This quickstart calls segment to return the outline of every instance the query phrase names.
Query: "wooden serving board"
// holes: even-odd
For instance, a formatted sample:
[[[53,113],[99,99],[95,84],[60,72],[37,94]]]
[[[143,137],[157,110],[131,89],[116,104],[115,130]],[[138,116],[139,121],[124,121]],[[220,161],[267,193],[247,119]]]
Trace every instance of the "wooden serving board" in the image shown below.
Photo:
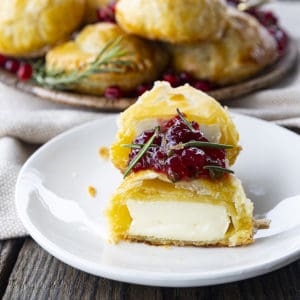
[[[106,99],[106,98],[71,92],[47,89],[29,81],[19,81],[16,76],[0,68],[0,81],[5,84],[27,93],[30,93],[43,99],[59,103],[80,107],[95,109],[105,111],[122,111],[137,100],[134,98],[124,98],[116,100]],[[210,95],[222,103],[226,103],[226,100],[231,100],[261,89],[267,88],[284,78],[296,64],[298,53],[297,43],[291,39],[285,55],[274,64],[256,76],[241,83],[217,89],[209,92]]]

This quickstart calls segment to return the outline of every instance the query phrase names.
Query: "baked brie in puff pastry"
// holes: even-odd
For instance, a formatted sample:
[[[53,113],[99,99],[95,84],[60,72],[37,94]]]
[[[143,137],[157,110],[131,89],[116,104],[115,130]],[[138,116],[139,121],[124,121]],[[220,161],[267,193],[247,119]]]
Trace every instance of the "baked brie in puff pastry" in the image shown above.
[[[81,23],[85,9],[85,0],[47,0],[43,1],[31,0],[0,0],[0,53],[11,56],[28,57],[42,56],[52,46],[68,38],[72,33]]]
[[[160,40],[177,43],[220,38],[223,32],[226,22],[227,15],[226,12],[226,6],[223,0],[188,0],[184,1],[180,0],[120,0],[116,6],[116,15],[117,23],[126,31],[149,39]]]
[[[224,85],[241,81],[255,74],[275,61],[278,55],[276,41],[263,26],[259,24],[257,20],[248,14],[239,11],[233,8],[228,8],[228,24],[224,34],[221,39],[213,41],[205,41],[196,43],[176,45],[170,44],[167,47],[171,54],[171,65],[173,69],[179,72],[188,72],[198,79],[205,79],[218,84]]]
[[[122,57],[120,60],[131,61],[130,65],[119,66],[120,72],[110,72],[93,74],[71,86],[70,89],[89,94],[102,95],[107,87],[117,85],[125,92],[133,90],[139,85],[144,83],[151,82],[157,78],[168,62],[168,57],[166,53],[160,49],[160,45],[124,33],[118,25],[110,23],[97,23],[99,24],[88,25],[76,36],[75,40],[59,45],[48,52],[46,58],[46,67],[48,71],[57,71],[70,72],[85,69],[88,64],[95,60],[100,51],[110,42],[122,37],[121,44],[128,54]]]
[[[152,90],[141,96],[138,101],[121,115],[117,140],[111,147],[111,161],[124,173],[124,180],[112,196],[106,212],[112,241],[127,240],[145,242],[158,245],[197,246],[236,246],[248,244],[253,241],[253,204],[246,196],[240,182],[229,168],[230,163],[233,163],[240,149],[238,145],[239,136],[229,115],[216,101],[207,95],[187,85],[173,89],[166,83],[157,82]],[[123,149],[130,149],[124,154]]]

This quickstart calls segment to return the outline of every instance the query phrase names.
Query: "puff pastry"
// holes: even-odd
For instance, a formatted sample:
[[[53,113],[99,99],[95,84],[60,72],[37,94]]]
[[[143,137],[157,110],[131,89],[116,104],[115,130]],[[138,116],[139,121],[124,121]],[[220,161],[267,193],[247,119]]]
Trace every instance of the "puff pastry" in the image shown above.
[[[222,34],[225,26],[227,16],[226,11],[226,6],[223,0],[188,0],[184,1],[180,0],[124,0],[120,0],[116,7],[116,18],[119,25],[126,31],[146,38],[167,41],[173,43],[178,43],[219,38]]]
[[[253,204],[246,196],[239,180],[234,175],[229,175],[218,181],[211,181],[207,179],[199,179],[191,181],[172,183],[164,175],[150,171],[143,171],[132,174],[124,180],[112,197],[106,213],[110,230],[110,238],[113,243],[122,240],[127,240],[145,242],[156,245],[197,246],[234,246],[245,245],[253,242],[253,225],[252,221],[253,209]]]
[[[246,196],[240,181],[232,174],[224,174],[220,177],[207,176],[202,172],[207,164],[213,161],[209,159],[202,165],[203,160],[198,158],[203,155],[210,155],[208,150],[200,147],[190,151],[187,157],[183,148],[176,153],[173,141],[177,144],[186,139],[195,142],[198,130],[202,131],[208,141],[230,144],[233,148],[225,152],[229,163],[233,163],[240,149],[238,142],[239,137],[236,128],[227,112],[213,99],[207,95],[187,85],[172,89],[169,84],[157,82],[152,90],[142,95],[136,103],[125,111],[120,117],[116,142],[111,147],[111,159],[114,165],[124,173],[124,167],[132,162],[137,156],[132,156],[133,151],[138,155],[140,150],[131,149],[129,154],[124,144],[139,146],[136,141],[148,140],[150,146],[136,165],[140,164],[139,169],[131,169],[131,175],[125,170],[125,178],[121,184],[112,196],[106,211],[110,233],[110,239],[114,242],[121,240],[139,241],[157,245],[196,246],[234,246],[245,245],[253,242],[253,204]],[[187,171],[186,175],[173,179],[163,166],[167,165],[172,168],[172,172],[178,172]],[[160,135],[153,140],[146,138],[155,126]],[[174,117],[174,112],[176,107],[184,112],[186,119],[182,119],[182,116]],[[218,155],[214,152],[214,158],[215,164]],[[171,166],[170,161],[174,158],[175,163]],[[192,129],[187,123],[194,124]],[[145,168],[141,167],[143,163]]]
[[[131,91],[139,85],[146,82],[150,82],[157,78],[168,62],[168,56],[157,44],[146,41],[134,36],[128,35],[121,30],[118,25],[110,23],[99,23],[92,25],[88,25],[79,33],[74,41],[70,41],[55,48],[48,52],[46,59],[46,66],[48,70],[61,70],[68,72],[85,68],[88,63],[94,60],[97,55],[107,43],[121,36],[123,37],[122,42],[122,47],[127,50],[129,54],[124,59],[132,61],[132,65],[124,67],[124,72],[113,72],[97,74],[92,75],[70,88],[85,93],[99,95],[103,95],[105,87],[117,85],[124,91]]]
[[[131,143],[136,136],[142,131],[153,128],[158,124],[156,120],[167,120],[173,117],[176,112],[176,108],[181,108],[189,119],[196,121],[210,136],[209,140],[220,143],[233,145],[235,147],[227,150],[227,157],[231,166],[242,148],[239,145],[239,134],[233,122],[225,109],[216,101],[211,97],[187,85],[176,88],[172,88],[167,82],[156,82],[152,90],[143,94],[137,102],[120,115],[119,122],[119,129],[116,140],[112,145],[110,149],[110,157],[115,167],[124,172],[127,164],[130,149],[122,147],[122,145]]]
[[[43,1],[33,0],[0,0],[0,53],[11,56],[30,57],[43,55],[49,47],[67,38],[81,23],[85,7],[85,0],[47,0]]]
[[[199,42],[199,43],[176,45],[169,44],[167,47],[171,54],[171,64],[174,69],[179,72],[184,71],[188,72],[196,78],[209,80],[222,85],[229,84],[241,81],[255,74],[268,65],[272,64],[277,59],[277,51],[276,42],[266,29],[259,24],[258,21],[249,15],[233,9],[228,9],[229,20],[228,18],[228,25],[223,36],[220,40]]]

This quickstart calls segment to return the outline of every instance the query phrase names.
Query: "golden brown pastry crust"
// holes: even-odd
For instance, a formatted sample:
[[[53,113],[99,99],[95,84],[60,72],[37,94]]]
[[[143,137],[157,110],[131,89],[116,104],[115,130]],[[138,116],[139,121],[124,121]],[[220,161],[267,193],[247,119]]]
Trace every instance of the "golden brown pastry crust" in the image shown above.
[[[239,82],[255,74],[268,65],[272,64],[277,58],[277,51],[276,42],[266,29],[259,24],[258,21],[248,14],[240,12],[232,8],[228,10],[229,19],[228,20],[228,25],[223,37],[219,40],[201,42],[192,44],[176,45],[169,44],[167,47],[171,54],[171,63],[173,68],[179,72],[185,71],[200,79],[206,79],[219,84],[224,85]]]
[[[123,37],[121,44],[128,52],[128,55],[122,59],[127,60],[131,60],[132,64],[123,68],[124,72],[112,72],[92,75],[70,88],[85,93],[99,95],[103,95],[105,88],[116,85],[120,87],[123,91],[129,91],[133,90],[139,85],[146,82],[151,82],[157,78],[168,62],[168,57],[158,44],[143,40],[134,36],[128,35],[122,31],[118,25],[110,23],[99,23],[92,25],[86,26],[78,35],[75,40],[61,45],[51,50],[46,57],[46,66],[48,70],[62,70],[67,72],[84,69],[88,63],[94,60],[97,55],[107,43],[121,36]]]
[[[212,181],[208,179],[198,179],[190,181],[178,181],[174,185],[165,175],[149,170],[130,174],[132,175],[126,177],[112,197],[106,212],[112,242],[117,242],[121,239],[143,242],[155,245],[196,246],[237,246],[249,244],[253,242],[253,234],[254,230],[253,217],[253,203],[247,199],[239,179],[232,175],[226,176],[221,179],[216,181]],[[222,239],[207,242],[203,241],[187,241],[173,240],[144,236],[128,235],[128,230],[132,221],[127,206],[127,199],[138,199],[138,201],[163,201],[171,197],[175,201],[208,203],[215,205],[221,205],[225,207],[230,218],[231,222],[230,227]]]
[[[154,39],[166,41],[173,43],[178,43],[219,38],[224,30],[227,16],[226,11],[226,6],[223,0],[167,0],[120,0],[116,7],[116,18],[118,23],[125,31],[150,39]]]
[[[122,147],[123,144],[130,144],[137,135],[138,128],[142,125],[139,124],[148,120],[164,120],[172,118],[176,115],[176,107],[185,113],[188,119],[196,121],[199,125],[218,125],[221,134],[219,142],[232,145],[235,147],[227,150],[227,157],[230,164],[233,164],[240,151],[239,140],[239,135],[235,126],[227,111],[216,101],[208,95],[187,85],[176,88],[172,88],[167,82],[156,82],[153,89],[140,97],[137,102],[120,115],[119,122],[119,128],[116,140],[111,147],[110,152],[111,159],[116,168],[124,171],[126,167],[130,150],[129,148]]]
[[[45,1],[29,0],[0,0],[0,53],[12,56],[29,57],[38,56],[44,53],[44,49],[65,39],[80,25],[84,13],[85,5],[85,0],[49,0]]]

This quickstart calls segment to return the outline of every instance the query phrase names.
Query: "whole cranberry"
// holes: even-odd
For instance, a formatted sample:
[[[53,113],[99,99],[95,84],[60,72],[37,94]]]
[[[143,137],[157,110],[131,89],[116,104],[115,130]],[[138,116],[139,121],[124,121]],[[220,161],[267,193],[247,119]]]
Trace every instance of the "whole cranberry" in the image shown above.
[[[139,85],[136,89],[136,94],[137,96],[141,96],[143,94],[147,91],[151,89],[152,87],[152,85],[150,84],[141,84],[143,85]]]
[[[195,80],[194,79],[192,75],[187,72],[183,72],[179,73],[180,84],[191,83]]]
[[[30,64],[26,63],[22,63],[19,68],[17,72],[17,75],[19,79],[24,81],[29,80],[32,76],[32,71],[33,73],[32,66]]]
[[[120,99],[123,95],[123,93],[119,86],[110,86],[105,89],[104,95],[106,98],[115,100],[116,99]]]
[[[0,55],[0,66],[4,66],[7,60],[7,57],[1,54]]]
[[[15,73],[18,71],[20,64],[20,62],[14,59],[7,59],[4,66],[6,70],[10,72]]]
[[[211,83],[205,80],[197,80],[192,83],[192,86],[197,89],[205,92],[209,91],[213,88],[212,87]]]
[[[172,87],[176,87],[180,85],[180,80],[178,76],[174,74],[170,73],[167,73],[163,75],[163,80],[169,82]]]

